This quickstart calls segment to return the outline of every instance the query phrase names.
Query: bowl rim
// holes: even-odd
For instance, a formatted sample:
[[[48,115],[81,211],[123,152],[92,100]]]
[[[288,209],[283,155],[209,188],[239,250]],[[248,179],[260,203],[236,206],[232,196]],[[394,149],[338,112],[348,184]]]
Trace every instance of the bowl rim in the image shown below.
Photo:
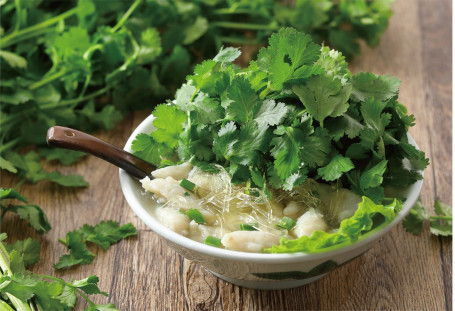
[[[402,208],[396,216],[394,220],[379,230],[373,230],[371,234],[367,234],[358,241],[346,246],[324,251],[312,253],[306,253],[302,252],[294,253],[281,253],[277,254],[265,253],[253,253],[230,250],[210,246],[181,235],[168,228],[153,217],[140,202],[137,196],[138,191],[134,191],[140,185],[138,180],[131,176],[123,169],[119,169],[119,176],[122,192],[130,207],[141,220],[157,234],[161,237],[182,247],[190,249],[199,253],[215,257],[237,261],[246,261],[256,263],[294,263],[294,262],[319,260],[327,258],[332,258],[338,255],[349,252],[366,245],[379,238],[389,231],[407,215],[412,207],[417,202],[423,183],[423,178],[412,185],[410,186],[409,195],[404,203]],[[154,116],[151,114],[139,124],[128,139],[125,145],[124,150],[132,152],[131,145],[136,136],[141,133],[149,133],[154,129],[153,124]],[[418,147],[411,135],[408,133],[410,143]],[[423,171],[421,171],[422,177],[423,177]]]

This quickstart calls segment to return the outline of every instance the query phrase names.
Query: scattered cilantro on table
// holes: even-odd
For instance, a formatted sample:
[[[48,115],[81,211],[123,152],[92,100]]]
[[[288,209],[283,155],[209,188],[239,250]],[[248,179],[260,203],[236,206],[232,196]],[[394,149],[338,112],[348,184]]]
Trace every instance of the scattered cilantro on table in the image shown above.
[[[15,200],[27,203],[27,199],[23,196],[13,189],[5,188],[0,188],[0,213],[1,211],[0,220],[0,226],[4,216],[7,212],[11,212],[15,213],[19,215],[21,219],[28,221],[28,224],[36,230],[36,232],[41,234],[47,232],[51,229],[51,226],[44,211],[37,205],[32,204],[12,204],[4,205],[4,200]]]
[[[20,152],[29,145],[43,147],[47,128],[56,125],[73,127],[83,131],[92,131],[102,128],[110,130],[132,109],[147,109],[150,103],[170,96],[197,64],[204,59],[213,57],[223,44],[263,44],[272,32],[283,26],[292,26],[311,35],[316,42],[325,42],[351,56],[359,53],[358,41],[362,40],[375,47],[386,27],[391,13],[391,0],[356,1],[348,0],[334,1],[296,0],[292,7],[272,0],[254,1],[151,1],[139,0],[131,1],[113,0],[107,5],[102,0],[54,1],[1,1],[0,97],[1,104],[0,167],[33,183],[46,179],[64,186],[79,187],[88,185],[80,175],[64,176],[55,171],[49,172],[42,168],[47,161],[60,161],[67,166],[80,158],[83,154],[55,149],[38,148],[26,153]],[[284,67],[283,62],[278,60],[271,64],[272,88],[278,88],[288,79],[299,79],[312,74],[304,66],[294,73],[295,65]],[[203,105],[195,105],[199,118],[217,118],[219,111],[213,101],[204,101]],[[264,107],[256,117],[257,122],[267,122],[281,107],[270,102],[270,107]],[[225,50],[224,55],[219,55],[215,62],[230,62],[238,56],[236,50]],[[236,114],[249,107],[240,102],[230,107],[231,113]],[[208,83],[201,90],[213,88],[215,79],[200,78]],[[212,68],[214,62],[207,61],[200,71]],[[344,109],[342,105],[328,113],[333,115]],[[321,81],[311,82],[314,87]],[[324,89],[318,89],[319,97]],[[331,96],[331,102],[338,99]],[[217,76],[225,79],[225,74]],[[324,112],[319,118],[325,118]]]
[[[97,305],[90,300],[87,295],[96,294],[108,295],[97,288],[98,277],[94,275],[82,280],[73,280],[69,283],[62,279],[51,276],[37,275],[24,269],[31,266],[40,260],[40,245],[38,241],[30,238],[10,244],[5,243],[6,233],[0,233],[0,310],[19,310],[23,311],[42,310],[72,310],[76,303],[78,294],[88,302],[89,306],[86,310],[116,310],[114,304]],[[113,244],[126,237],[137,234],[136,229],[130,223],[121,226],[116,222],[110,220],[101,222],[95,226],[85,225],[74,231],[67,233],[67,240],[59,240],[66,245],[71,253],[61,256],[59,261],[54,267],[58,269],[72,266],[78,264],[87,264],[94,260],[94,254],[87,249],[86,243],[90,242],[98,245],[106,250]],[[25,204],[12,204],[4,205],[5,200],[16,200],[27,204],[27,199],[14,189],[6,188],[0,188],[0,209],[1,213],[0,226],[4,216],[8,212],[15,212],[23,219],[27,220],[37,233],[42,234],[48,232],[51,228],[50,224],[44,211],[37,205]]]
[[[120,240],[129,236],[137,235],[137,232],[134,226],[130,223],[121,226],[116,222],[110,220],[108,221],[102,221],[98,224],[94,226],[88,225],[86,224],[76,230],[67,233],[65,240],[61,239],[59,241],[65,245],[69,251],[69,253],[61,256],[58,263],[54,265],[55,269],[67,268],[79,264],[87,264],[92,262],[95,256],[87,247],[87,241],[97,245],[106,250],[113,244],[117,243]]]
[[[410,232],[417,235],[421,232],[424,222],[429,222],[430,232],[435,235],[446,236],[452,236],[452,225],[453,227],[452,218],[452,207],[439,201],[439,199],[436,199],[433,207],[436,215],[430,215],[429,209],[425,206],[424,206],[419,198],[418,202],[414,205],[410,212],[403,221],[402,224],[406,231]]]

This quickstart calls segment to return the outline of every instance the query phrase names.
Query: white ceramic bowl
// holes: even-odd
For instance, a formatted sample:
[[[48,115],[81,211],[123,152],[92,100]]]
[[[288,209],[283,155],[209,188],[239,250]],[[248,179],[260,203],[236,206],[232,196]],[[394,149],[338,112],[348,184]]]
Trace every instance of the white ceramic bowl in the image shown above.
[[[404,203],[402,209],[391,223],[379,230],[373,230],[355,243],[347,246],[315,254],[298,253],[288,254],[272,254],[239,252],[213,247],[190,239],[172,231],[159,222],[152,216],[151,209],[153,205],[144,194],[140,182],[120,168],[120,184],[127,202],[140,219],[173,248],[187,259],[196,261],[221,279],[240,286],[259,289],[282,289],[300,286],[314,281],[322,277],[328,272],[360,255],[372,247],[375,242],[404,218],[408,213],[417,200],[422,186],[423,180],[418,181],[403,194],[407,199]],[[154,118],[152,114],[140,124],[128,139],[124,149],[131,152],[131,143],[139,133],[150,133],[154,128],[152,123]],[[415,143],[410,136],[411,143]]]

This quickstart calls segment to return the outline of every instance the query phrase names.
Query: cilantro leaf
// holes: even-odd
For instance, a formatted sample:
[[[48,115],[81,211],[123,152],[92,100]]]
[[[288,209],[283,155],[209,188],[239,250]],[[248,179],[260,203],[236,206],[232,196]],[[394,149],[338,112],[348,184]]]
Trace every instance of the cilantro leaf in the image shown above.
[[[51,227],[46,215],[42,209],[38,205],[29,204],[27,205],[8,205],[7,210],[15,213],[19,215],[21,219],[27,220],[30,226],[34,228],[38,233],[42,234],[49,231]]]
[[[126,237],[137,234],[135,227],[130,223],[121,226],[116,222],[110,220],[108,221],[102,221],[98,224],[94,226],[84,225],[78,229],[67,233],[66,240],[61,240],[66,246],[70,253],[61,256],[58,263],[54,265],[55,270],[69,267],[79,264],[85,265],[92,262],[95,256],[93,253],[88,250],[86,243],[89,242],[96,244],[106,250],[113,244]]]
[[[402,226],[404,227],[406,231],[413,233],[414,235],[418,235],[421,231],[422,227],[425,222],[429,222],[430,226],[430,232],[435,235],[448,236],[452,236],[452,208],[436,199],[434,205],[434,210],[437,216],[432,216],[429,211],[428,208],[423,205],[420,198],[419,199],[402,222]]]
[[[352,77],[352,93],[351,98],[356,101],[364,101],[369,98],[373,98],[380,101],[384,101],[398,94],[400,82],[397,78],[391,77],[386,75],[380,76],[370,73],[358,73]]]
[[[1,188],[0,186],[0,200],[13,199],[15,199],[23,202],[28,203],[27,199],[23,196],[13,189],[9,188]]]
[[[177,144],[180,135],[183,130],[183,124],[186,120],[186,116],[182,111],[178,110],[173,106],[161,104],[157,106],[154,111],[154,116],[157,118],[152,122],[157,129],[152,132],[151,137],[157,142],[166,144],[170,148],[174,148]]]
[[[84,242],[83,237],[78,231],[74,231],[72,232],[68,232],[66,236],[65,244],[70,252],[69,254],[62,255],[59,259],[58,263],[53,266],[55,269],[59,269],[66,268],[79,264],[88,264],[93,261],[95,255],[89,250]]]
[[[224,48],[222,47],[219,51],[217,55],[212,59],[217,62],[228,63],[232,62],[238,58],[241,54],[241,52],[238,48],[230,47]]]
[[[324,119],[330,116],[335,117],[339,116],[346,112],[349,106],[348,101],[351,91],[351,86],[349,85],[342,86],[340,80],[331,78],[331,77],[324,75],[320,75],[310,78],[305,85],[295,86],[292,88],[294,93],[298,96],[305,107],[322,126]]]
[[[253,118],[258,105],[258,97],[247,79],[240,77],[233,79],[231,84],[227,90],[227,96],[231,101],[228,106],[226,110],[228,119],[233,120],[239,123],[245,123]]]
[[[165,144],[156,142],[153,138],[146,134],[140,134],[136,136],[132,144],[132,149],[134,150],[134,154],[139,157],[153,164],[158,165],[162,161],[161,156],[168,157],[172,154],[172,149]]]
[[[301,141],[303,141],[305,137],[305,133],[302,129],[298,128],[280,125],[274,132],[277,136],[271,140],[273,147],[270,152],[275,159],[274,162],[274,167],[278,175],[282,179],[286,179],[293,173],[298,170],[301,163],[300,155]]]
[[[361,176],[360,177],[360,185],[361,189],[365,190],[365,189],[377,187],[381,185],[383,180],[383,176],[387,167],[387,162],[388,161],[384,160],[363,172]]]
[[[17,241],[13,244],[10,245],[5,243],[5,249],[11,253],[14,249],[18,255],[22,257],[25,268],[32,266],[34,264],[40,260],[40,244],[38,240],[30,239],[32,238],[28,238],[22,241]]]
[[[280,102],[276,103],[274,100],[264,100],[258,111],[256,113],[254,117],[254,121],[261,125],[267,124],[271,126],[280,124],[288,112],[288,109],[284,103]]]
[[[350,159],[341,155],[338,155],[333,158],[330,161],[325,167],[322,167],[317,170],[319,175],[321,175],[323,180],[329,181],[333,181],[341,177],[342,174],[349,171],[354,168],[354,165]]]

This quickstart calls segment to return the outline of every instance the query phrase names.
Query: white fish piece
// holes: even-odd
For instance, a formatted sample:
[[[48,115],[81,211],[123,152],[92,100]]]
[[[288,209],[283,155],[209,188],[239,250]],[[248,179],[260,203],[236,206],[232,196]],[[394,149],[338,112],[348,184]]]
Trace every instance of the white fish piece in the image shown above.
[[[190,221],[188,217],[177,210],[169,207],[158,207],[155,212],[158,220],[167,227],[173,231],[182,235],[187,236],[189,235],[190,226]]]
[[[178,165],[163,167],[165,168],[158,169],[152,172],[151,173],[152,176],[156,178],[162,178],[171,177],[176,180],[181,180],[184,178],[188,178],[189,172],[193,169],[193,165],[188,162],[184,162],[184,163]]]
[[[322,213],[317,210],[311,207],[309,210],[299,217],[292,231],[297,237],[306,236],[310,236],[315,230],[326,231],[330,228],[325,221]]]
[[[294,201],[289,201],[283,211],[283,214],[286,216],[293,218],[292,216],[296,216],[303,211],[304,208],[302,203]]]
[[[183,197],[188,200],[197,200],[198,198],[195,194],[191,192],[180,186],[180,182],[169,176],[165,178],[156,178],[151,180],[149,177],[146,177],[140,181],[144,189],[153,193],[157,196],[157,202],[162,203],[166,201],[172,201],[179,197]]]
[[[281,237],[276,235],[271,234],[266,232],[258,231],[236,231],[225,234],[221,240],[221,244],[222,243],[226,249],[248,252],[261,252],[262,249],[271,247],[273,245],[279,244]]]

